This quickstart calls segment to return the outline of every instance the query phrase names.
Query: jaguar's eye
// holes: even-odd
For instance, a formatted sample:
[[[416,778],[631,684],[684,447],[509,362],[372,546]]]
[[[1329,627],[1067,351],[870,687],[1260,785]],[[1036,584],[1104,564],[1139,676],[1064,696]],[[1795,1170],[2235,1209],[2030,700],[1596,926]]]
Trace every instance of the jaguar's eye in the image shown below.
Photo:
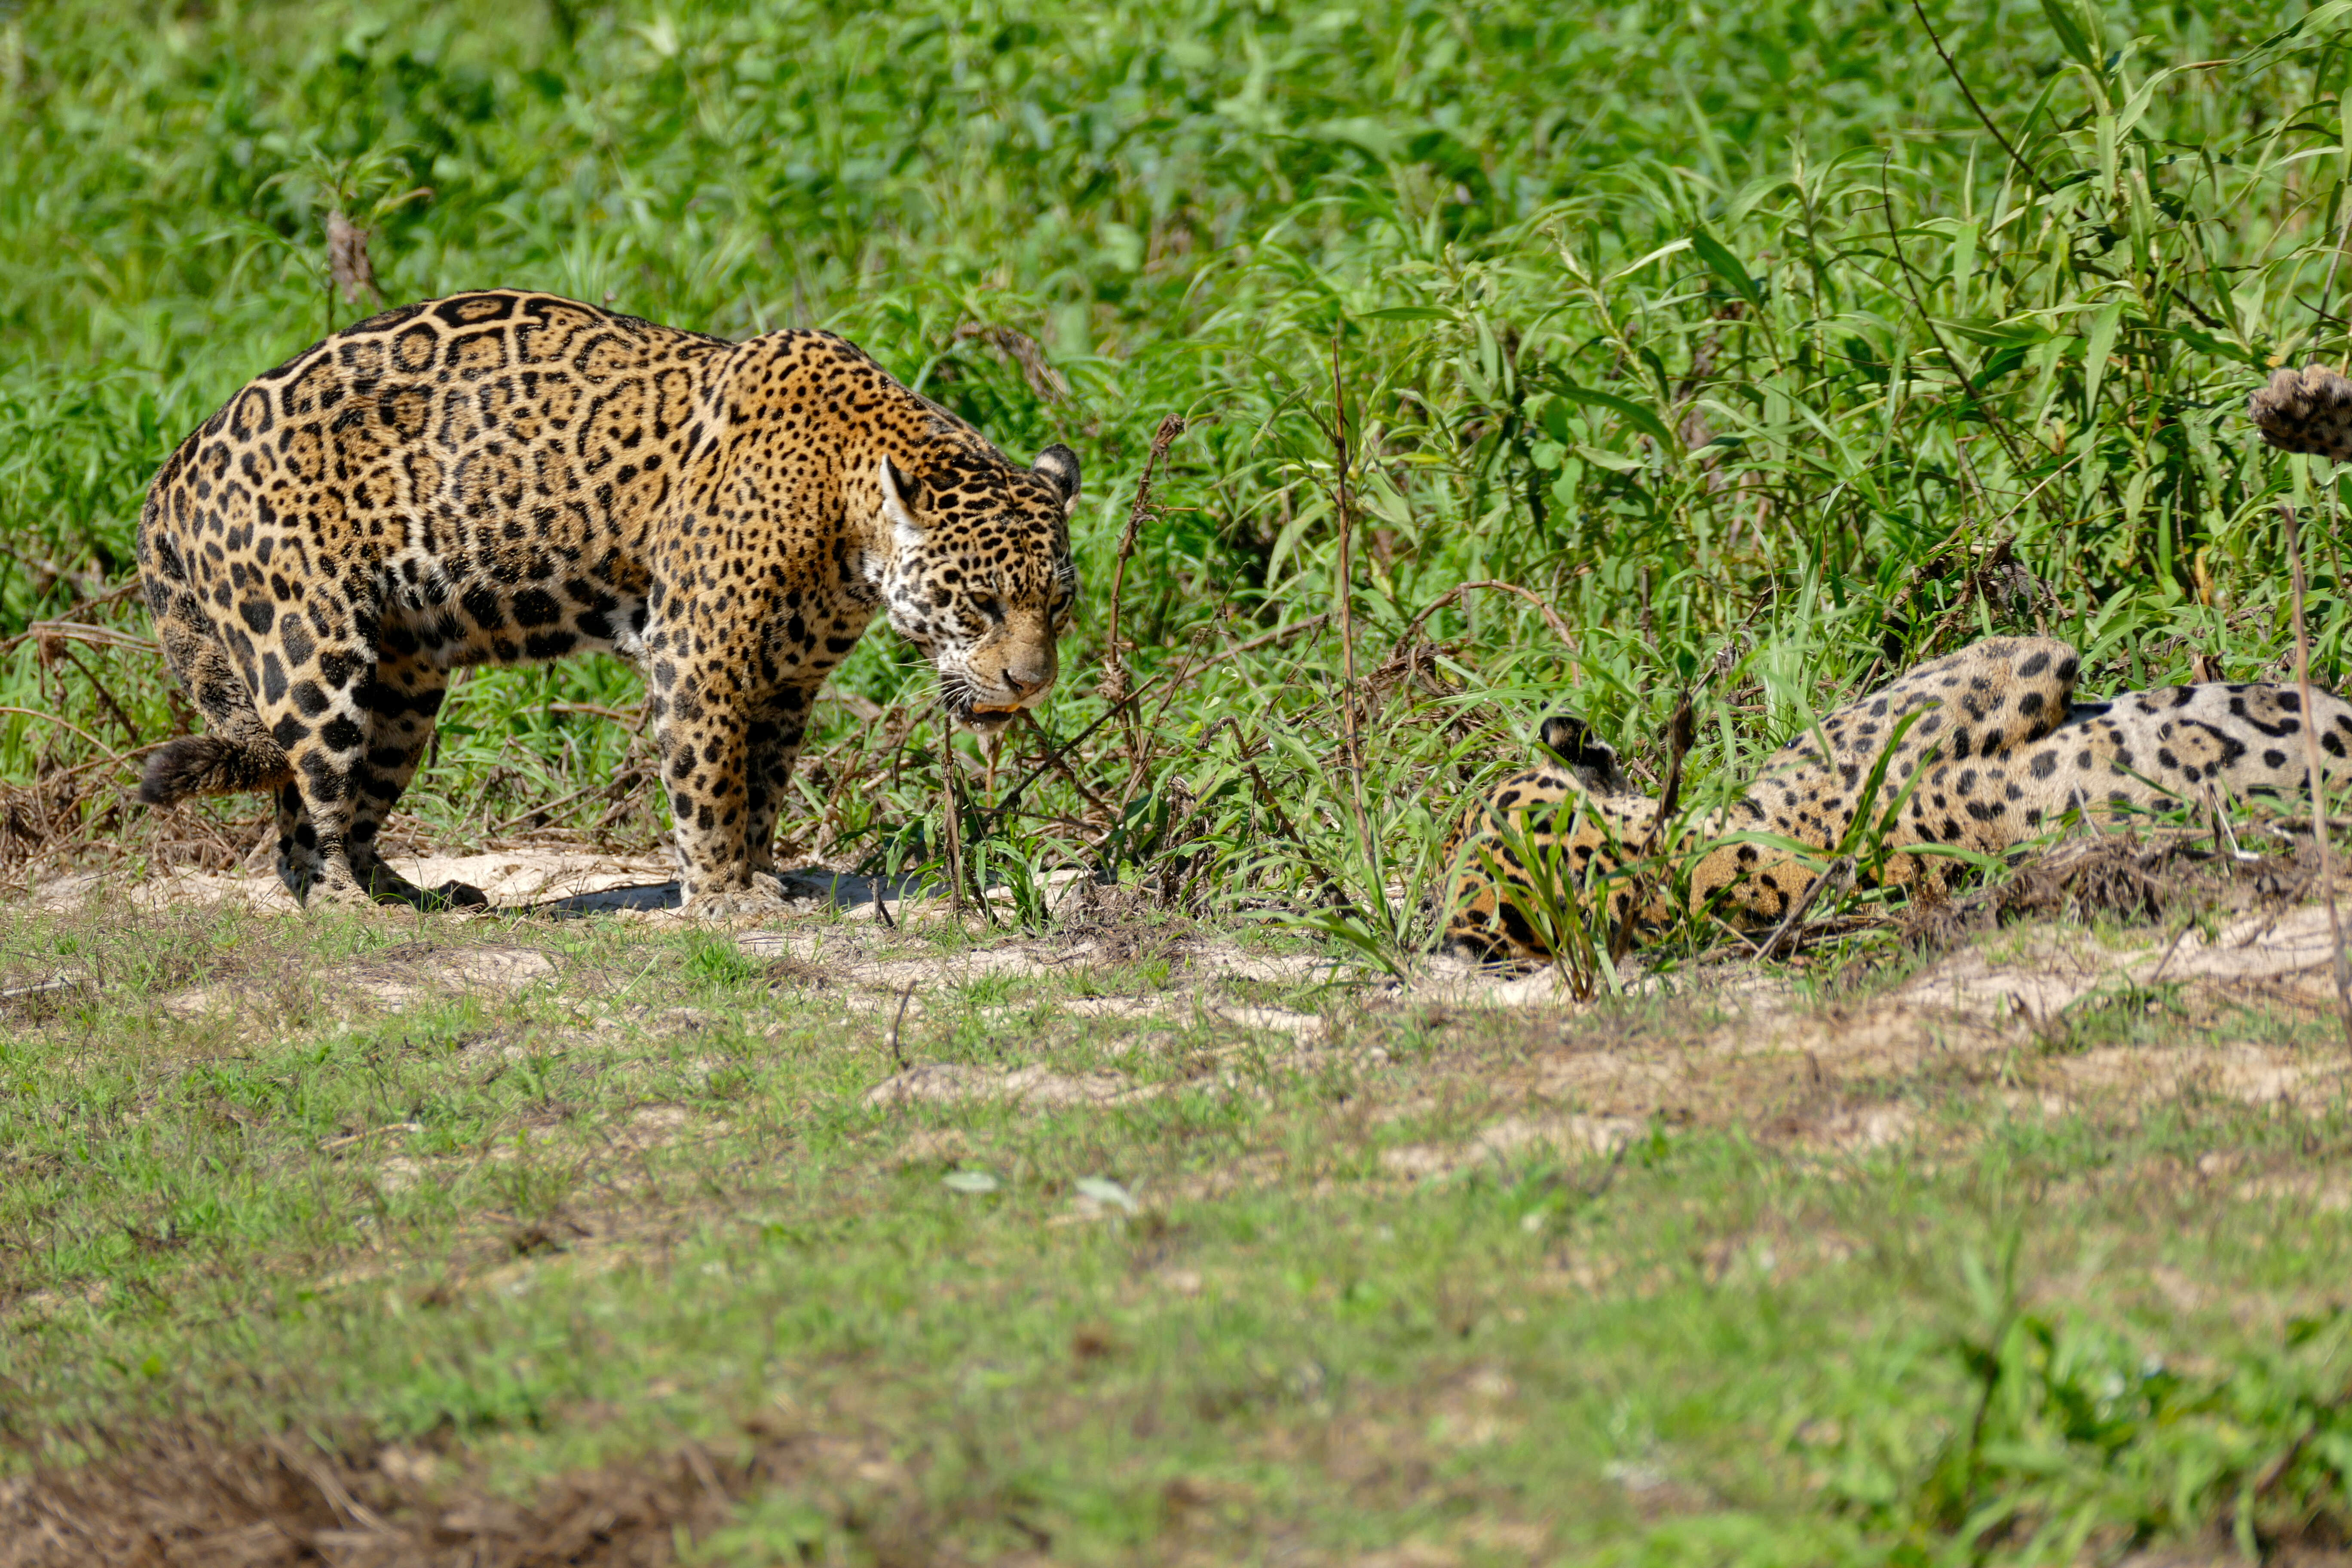
[[[1003,618],[1002,602],[993,595],[976,595],[972,600],[973,606],[982,615],[992,621],[1000,621]]]

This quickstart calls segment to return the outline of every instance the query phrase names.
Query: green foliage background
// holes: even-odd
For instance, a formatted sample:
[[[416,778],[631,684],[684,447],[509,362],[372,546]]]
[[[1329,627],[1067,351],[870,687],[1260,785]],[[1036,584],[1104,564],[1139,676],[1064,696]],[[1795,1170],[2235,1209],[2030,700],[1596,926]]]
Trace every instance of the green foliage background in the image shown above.
[[[1140,677],[1169,673],[1128,756],[1088,752],[1091,802],[1050,775],[1023,799],[1016,857],[1150,860],[1186,837],[1219,897],[1332,878],[1369,891],[1385,936],[1411,934],[1378,889],[1423,876],[1444,796],[1510,753],[1540,711],[1572,704],[1645,755],[1682,686],[1698,688],[1702,775],[1728,781],[1752,753],[1893,667],[1994,629],[2042,629],[2083,644],[2095,686],[2176,679],[2201,654],[2232,678],[2273,671],[2286,640],[2277,501],[2308,479],[2249,447],[2242,399],[2274,363],[2343,347],[2326,276],[2348,171],[2343,6],[1930,5],[1925,14],[2018,157],[1987,134],[1909,5],[1382,4],[1318,7],[1160,0],[1094,6],[584,5],[35,5],[0,14],[0,634],[54,613],[126,572],[141,488],[170,445],[249,375],[370,307],[337,299],[325,276],[325,214],[349,211],[393,300],[498,283],[546,288],[684,326],[738,335],[803,323],[843,331],[1019,454],[1066,440],[1089,476],[1076,534],[1092,600],[1047,727],[1066,740],[1092,721],[1111,560],[1153,426],[1171,412],[1192,419],[1124,582],[1121,628]],[[614,775],[627,731],[553,703],[625,709],[635,677],[606,660],[471,680],[414,805],[452,833]],[[11,650],[10,705],[74,717],[0,716],[0,770],[24,779],[176,727],[151,659],[117,648],[40,671],[34,642]],[[1328,622],[1198,671],[1220,648],[1328,612],[1339,590],[1334,384],[1344,401],[1359,663],[1390,669],[1367,698],[1362,825],[1337,746],[1339,649]],[[810,793],[834,846],[903,841],[938,793],[936,737],[918,727],[918,767]],[[924,673],[877,633],[839,683],[876,703],[920,705]],[[2320,675],[2340,670],[2345,630],[2332,527],[2313,560]],[[1459,584],[1490,579],[1549,599],[1570,642],[1526,599],[1479,588],[1429,618],[1435,664],[1393,656],[1412,617]],[[1070,395],[995,347],[994,326],[1031,337]],[[1297,833],[1273,830],[1267,793],[1292,800]],[[83,675],[119,697],[119,727]]]

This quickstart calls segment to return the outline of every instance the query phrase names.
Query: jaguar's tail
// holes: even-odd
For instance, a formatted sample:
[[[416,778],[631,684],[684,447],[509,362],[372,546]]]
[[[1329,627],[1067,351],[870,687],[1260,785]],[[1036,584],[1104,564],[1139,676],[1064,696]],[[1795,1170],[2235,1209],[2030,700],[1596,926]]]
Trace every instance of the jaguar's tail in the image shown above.
[[[293,771],[283,751],[255,724],[253,735],[216,732],[174,739],[152,753],[147,762],[138,791],[139,800],[152,806],[166,806],[193,796],[277,790],[293,778]]]
[[[173,740],[152,753],[145,764],[137,797],[151,806],[167,806],[188,797],[276,790],[294,778],[293,769],[285,752],[263,721],[248,687],[192,590],[186,586],[178,556],[153,536],[159,516],[152,498],[142,526],[141,556],[149,603],[168,666],[206,719],[206,733]]]

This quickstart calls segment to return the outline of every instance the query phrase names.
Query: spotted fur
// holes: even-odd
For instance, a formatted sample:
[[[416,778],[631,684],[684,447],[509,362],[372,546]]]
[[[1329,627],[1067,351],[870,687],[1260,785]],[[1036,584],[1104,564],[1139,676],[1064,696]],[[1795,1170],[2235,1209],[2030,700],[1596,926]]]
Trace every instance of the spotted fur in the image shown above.
[[[454,884],[429,895],[393,872],[377,852],[383,820],[414,775],[454,668],[612,649],[640,665],[676,829],[688,912],[719,915],[774,909],[773,831],[816,690],[879,610],[933,659],[950,712],[976,727],[1000,724],[1048,691],[1077,591],[1066,526],[1080,484],[1076,457],[1055,446],[1024,468],[837,336],[792,330],[735,344],[538,294],[489,290],[412,305],[359,322],[257,377],[178,447],[152,484],[139,531],[142,583],[168,661],[209,726],[155,752],[141,789],[158,806],[194,795],[269,788],[278,795],[278,875],[298,897],[478,902],[480,893]]]
[[[2313,363],[2301,372],[2282,368],[2249,399],[2248,416],[2270,446],[2285,451],[2322,456],[2339,462],[2352,458],[2352,381],[2326,366]]]
[[[1789,742],[1743,795],[1700,825],[1688,872],[1692,909],[1747,927],[1778,922],[1810,889],[1823,858],[1863,837],[1853,832],[1874,767],[1893,746],[1869,811],[1887,822],[1885,880],[1941,889],[1957,860],[1906,849],[1948,846],[1983,855],[2004,852],[2077,815],[2094,821],[2185,802],[2302,793],[2307,786],[2303,705],[2294,687],[2217,683],[2130,693],[2106,702],[2075,701],[2076,652],[2052,638],[1994,638],[1918,668]],[[1613,753],[1605,777],[1588,766],[1544,765],[1508,776],[1468,814],[1448,848],[1459,863],[1447,943],[1486,956],[1534,959],[1549,956],[1524,850],[1547,857],[1581,886],[1633,863],[1650,840],[1657,804],[1614,784]],[[2325,772],[2352,774],[2352,704],[2315,689],[2313,704]],[[1655,887],[1636,910],[1631,879],[1614,879],[1611,914],[1653,932],[1673,913]],[[1570,721],[1579,748],[1593,749],[1580,724]]]

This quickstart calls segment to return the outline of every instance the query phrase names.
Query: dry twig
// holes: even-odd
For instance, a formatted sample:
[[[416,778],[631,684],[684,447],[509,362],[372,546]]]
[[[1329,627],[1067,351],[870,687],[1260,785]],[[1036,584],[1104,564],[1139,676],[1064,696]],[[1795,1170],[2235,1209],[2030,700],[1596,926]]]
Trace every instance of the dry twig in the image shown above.
[[[161,658],[161,643],[105,626],[63,619],[30,622],[23,633],[0,644],[0,655],[11,652],[27,641],[38,641],[45,648],[53,643],[78,642],[96,647],[121,648]]]
[[[2305,586],[2296,512],[2291,504],[2278,508],[2285,527],[2285,541],[2290,567],[2296,674],[2308,781],[2313,798],[2315,844],[2319,868],[2319,881],[2330,921],[2333,973],[2340,1019],[2347,1047],[2352,1047],[2352,970],[2348,970],[2340,916],[2336,897],[2330,841],[2326,824],[2326,779],[2315,721],[2309,671],[2309,642],[2305,613]],[[2327,489],[2334,497],[2332,475]]]
[[[887,1047],[894,1062],[900,1071],[906,1071],[909,1066],[901,1047],[901,1026],[916,983],[910,979],[903,988],[887,1036]],[[880,901],[877,892],[877,910]]]
[[[1791,951],[1801,935],[1806,914],[1826,891],[1843,891],[1853,885],[1856,868],[1854,857],[1845,855],[1830,863],[1793,903],[1771,935],[1754,952],[1759,959],[1772,959]]]
[[[377,288],[367,247],[369,234],[354,226],[341,209],[331,210],[326,220],[328,258],[331,279],[347,304],[356,305],[364,298],[380,303],[382,296]]]
[[[1637,855],[1643,862],[1654,856],[1667,825],[1678,810],[1684,764],[1696,739],[1695,712],[1690,690],[1686,686],[1680,695],[1668,724],[1669,764],[1657,808]],[[1650,866],[1635,878],[1623,917],[1612,923],[1609,953],[1612,964],[1622,964],[1630,954],[1636,924],[1659,878],[1661,868]]]
[[[1110,599],[1103,670],[1097,689],[1106,700],[1117,705],[1128,696],[1128,678],[1119,640],[1119,626],[1125,567],[1136,549],[1142,522],[1158,514],[1152,500],[1155,473],[1175,440],[1184,433],[1186,422],[1181,416],[1171,415],[1163,418],[1157,428],[1117,552]]]
[[[1017,364],[1031,393],[1049,404],[1068,398],[1072,390],[1066,378],[1045,358],[1043,347],[1028,334],[1001,324],[967,321],[958,326],[952,335],[952,342],[978,341],[986,343],[1003,358],[1010,358]]]

